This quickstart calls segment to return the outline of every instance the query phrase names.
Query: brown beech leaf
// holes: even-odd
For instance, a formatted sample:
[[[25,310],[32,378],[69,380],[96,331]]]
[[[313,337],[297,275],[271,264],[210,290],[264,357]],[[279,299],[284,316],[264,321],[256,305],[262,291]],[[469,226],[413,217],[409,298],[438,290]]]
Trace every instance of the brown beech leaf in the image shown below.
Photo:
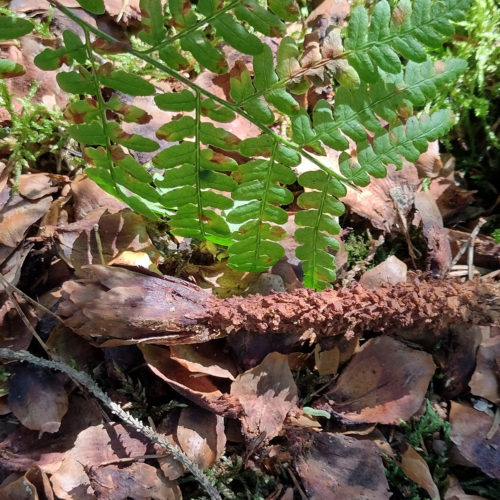
[[[478,411],[467,405],[458,403],[452,401],[449,420],[451,425],[451,432],[450,436],[452,441],[457,447],[461,455],[468,461],[480,469],[489,476],[500,480],[500,432],[497,430],[490,440],[487,436],[493,424],[493,419],[485,413]]]
[[[68,177],[60,175],[45,173],[37,173],[39,174],[22,175],[19,180],[19,194],[24,197],[31,200],[35,200],[58,191],[63,183],[69,181]]]
[[[233,380],[238,372],[238,368],[233,358],[224,351],[224,344],[216,340],[214,341],[191,345],[192,344],[170,346],[170,358],[175,361],[193,373],[202,373],[206,375]]]
[[[469,495],[465,493],[460,484],[458,480],[455,476],[449,476],[449,486],[444,496],[444,500],[486,500],[486,498],[481,496],[475,495]]]
[[[148,235],[144,218],[127,209],[118,213],[110,214],[102,207],[89,212],[81,221],[57,227],[57,237],[59,252],[62,258],[75,269],[80,270],[82,266],[90,264],[101,263],[103,258],[107,264],[119,264],[144,267],[154,271],[161,257],[160,252],[154,247]]]
[[[388,485],[377,447],[371,442],[367,440],[361,440],[338,433],[319,432],[321,433],[311,433],[311,437],[304,447],[304,452],[299,455],[295,465],[305,487],[307,498],[314,500],[323,500],[330,499],[335,500],[352,499],[375,500],[390,499]]]
[[[20,421],[28,429],[51,433],[58,432],[62,418],[68,410],[68,397],[64,385],[64,378],[41,368],[30,365],[20,365],[15,367],[13,375],[9,379],[8,385],[9,395],[9,406],[12,412]]]
[[[69,399],[69,409],[62,422],[59,432],[55,434],[44,434],[40,437],[40,432],[29,430],[18,422],[14,425],[8,434],[2,434],[0,445],[0,469],[8,471],[25,471],[34,465],[38,465],[45,473],[53,473],[58,469],[65,452],[72,447],[78,433],[89,426],[98,424],[102,419],[102,415],[94,402],[72,394]]]
[[[436,369],[431,355],[411,348],[389,336],[382,336],[367,341],[346,367],[333,387],[319,401],[315,406],[324,410],[333,412],[346,422],[361,423],[375,422],[385,424],[397,424],[399,419],[407,420],[420,408],[430,381]]]
[[[21,316],[18,313],[14,303],[9,298],[7,301],[7,294],[0,291],[0,347],[11,348],[9,349],[20,350],[27,349],[32,339],[32,331]],[[15,295],[16,300],[19,306],[29,320],[33,327],[36,325],[38,320],[32,307],[24,301],[24,299]]]
[[[484,340],[479,347],[477,354],[477,361],[476,368],[469,383],[472,394],[482,397],[496,404],[500,403],[499,381],[500,367],[500,336],[497,336]]]
[[[24,238],[27,231],[30,226],[43,217],[51,205],[52,197],[48,196],[32,201],[22,197],[18,194],[13,194],[8,200],[0,209],[0,263],[3,262]],[[2,193],[5,196],[5,191],[10,194],[10,188],[6,187]]]
[[[410,446],[408,444],[406,449],[402,455],[401,467],[406,476],[414,482],[426,490],[432,499],[440,499],[439,490],[433,479],[426,461]]]
[[[121,424],[108,424],[90,427],[81,432],[76,439],[73,447],[65,453],[60,468],[50,477],[54,492],[58,498],[65,499],[91,500],[96,497],[85,469],[97,466],[104,462],[109,462],[121,458],[147,455],[154,448],[146,442],[144,437],[135,431],[126,429]]]
[[[218,461],[225,451],[226,437],[224,431],[224,418],[214,414],[205,410],[191,406],[181,410],[176,431],[176,437],[180,447],[194,463],[196,463],[201,470],[205,470]]]
[[[71,184],[71,191],[73,195],[73,213],[75,220],[83,219],[88,213],[97,208],[104,207],[110,213],[115,213],[127,208],[127,205],[106,192],[102,189],[93,181],[85,175],[81,174],[74,179]]]
[[[116,465],[97,466],[88,468],[87,471],[91,486],[97,499],[108,500],[120,500],[124,499],[145,500],[182,500],[182,495],[179,487],[176,482],[165,479],[161,471],[154,467],[144,463],[136,462],[124,468],[120,468]]]
[[[145,344],[140,344],[139,346],[150,369],[159,377],[166,382],[175,390],[185,397],[201,407],[219,414],[237,414],[241,412],[241,407],[235,398],[231,398],[222,392],[215,380],[208,376],[197,376],[176,361],[172,360],[168,349],[162,347]]]
[[[239,375],[231,386],[231,395],[238,398],[243,408],[244,414],[242,421],[244,430],[249,437],[256,438],[263,433],[266,439],[271,439],[279,434],[287,415],[297,408],[297,388],[288,364],[287,356],[277,353],[269,353],[259,365]]]

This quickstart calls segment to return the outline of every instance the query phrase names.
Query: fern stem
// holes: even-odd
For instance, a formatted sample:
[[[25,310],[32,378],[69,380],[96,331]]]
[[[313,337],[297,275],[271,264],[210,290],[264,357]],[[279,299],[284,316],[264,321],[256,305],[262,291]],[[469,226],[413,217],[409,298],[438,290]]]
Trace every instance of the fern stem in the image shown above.
[[[188,79],[184,77],[173,69],[142,52],[129,47],[128,49],[129,53],[148,63],[176,79],[196,92],[208,97],[243,117],[253,124],[266,134],[271,136],[277,141],[300,154],[302,157],[306,158],[328,174],[354,189],[359,190],[356,186],[346,178],[332,170],[316,158],[291,141],[281,136],[254,119],[237,105],[229,102],[204,89]],[[120,43],[117,39],[92,26],[55,0],[49,1],[71,19],[97,36],[106,40],[112,43]]]
[[[108,125],[106,117],[106,105],[101,90],[101,86],[98,75],[96,62],[94,56],[89,34],[89,30],[84,26],[83,27],[86,44],[86,50],[92,69],[92,79],[94,83],[97,101],[98,101],[98,106],[99,116],[104,134],[106,138],[106,147],[105,145],[107,159],[110,165],[110,174],[116,187],[117,184],[114,173],[113,160],[111,153],[111,144]]]
[[[205,232],[203,222],[203,208],[201,192],[200,165],[200,137],[201,115],[201,95],[197,90],[196,95],[196,101],[195,146],[195,158],[196,180],[196,193],[197,199],[198,219],[201,235],[203,240],[206,240]]]
[[[177,34],[167,38],[160,43],[154,46],[139,52],[142,54],[150,54],[163,47],[170,44],[183,37],[195,31],[199,28],[203,27],[210,22],[218,17],[222,14],[232,9],[242,2],[240,0],[235,0],[213,14],[209,16],[202,19],[196,23],[189,27],[182,30]]]

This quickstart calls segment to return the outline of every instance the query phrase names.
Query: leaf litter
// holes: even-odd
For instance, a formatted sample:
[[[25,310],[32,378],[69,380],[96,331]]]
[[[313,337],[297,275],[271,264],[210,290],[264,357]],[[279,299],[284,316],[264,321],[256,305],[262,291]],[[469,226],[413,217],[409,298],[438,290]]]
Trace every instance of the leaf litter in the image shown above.
[[[445,172],[436,145],[417,162],[374,182],[361,194],[352,190],[346,198],[348,227],[371,230],[399,250],[376,259],[379,265],[356,277],[360,281],[319,294],[304,289],[293,260],[278,263],[272,273],[260,277],[236,275],[211,254],[181,251],[184,242],[162,233],[82,175],[64,175],[35,170],[20,177],[18,194],[6,183],[0,192],[0,258],[1,272],[0,347],[41,353],[32,333],[36,327],[51,357],[90,373],[116,401],[181,449],[230,499],[251,493],[267,498],[410,498],[390,479],[397,465],[422,498],[468,499],[481,498],[460,475],[464,471],[494,480],[500,479],[498,329],[488,326],[500,322],[499,282],[428,278],[421,270],[443,278],[452,259],[472,231],[455,229],[448,223],[473,201],[474,193],[456,187],[454,172]],[[26,363],[0,365],[0,498],[138,498],[197,498],[203,494],[179,463],[129,425],[120,424],[70,379]],[[30,80],[41,81],[35,99],[65,105],[55,87],[55,73],[39,73],[25,56],[38,41],[27,38],[20,48],[3,46],[1,50],[28,67],[18,94],[28,96]],[[322,36],[310,42],[311,58],[326,34],[325,16],[340,22],[349,10],[345,2],[325,2],[307,20]],[[478,273],[485,274],[498,268],[498,245],[482,234],[476,243]],[[106,24],[132,24],[139,14],[138,2],[107,2]],[[429,404],[440,423],[430,434],[410,434],[426,417]],[[197,83],[214,86],[215,93],[223,98],[227,83],[203,71]],[[16,9],[36,18],[49,5],[18,1]],[[240,118],[230,124],[230,131],[242,139],[248,136],[248,122]],[[40,298],[65,324],[31,302],[29,298]],[[412,248],[410,234],[421,231],[419,248]],[[427,192],[422,191],[423,177],[435,179]],[[447,461],[444,477],[436,463]],[[174,262],[174,272],[165,273],[168,262]],[[64,1],[65,5],[78,9],[78,2]]]

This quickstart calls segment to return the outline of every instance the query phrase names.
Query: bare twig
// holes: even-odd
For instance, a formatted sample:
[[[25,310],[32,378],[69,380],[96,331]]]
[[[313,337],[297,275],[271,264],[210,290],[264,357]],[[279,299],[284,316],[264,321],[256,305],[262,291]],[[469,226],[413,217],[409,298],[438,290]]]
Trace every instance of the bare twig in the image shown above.
[[[480,218],[477,224],[471,233],[469,237],[464,243],[456,255],[453,259],[450,265],[450,270],[455,266],[466,251],[470,245],[472,240],[475,240],[482,226],[486,223],[486,219]]]
[[[86,389],[113,413],[119,417],[122,421],[135,429],[149,440],[159,445],[164,448],[178,461],[189,470],[212,499],[222,500],[220,495],[213,485],[209,481],[206,475],[176,446],[172,444],[164,437],[157,433],[150,427],[145,425],[126,411],[118,404],[111,400],[107,394],[103,391],[89,375],[83,372],[79,371],[64,363],[56,361],[43,359],[35,356],[26,351],[16,351],[4,348],[0,348],[0,358],[13,361],[28,362],[46,368],[63,372]]]

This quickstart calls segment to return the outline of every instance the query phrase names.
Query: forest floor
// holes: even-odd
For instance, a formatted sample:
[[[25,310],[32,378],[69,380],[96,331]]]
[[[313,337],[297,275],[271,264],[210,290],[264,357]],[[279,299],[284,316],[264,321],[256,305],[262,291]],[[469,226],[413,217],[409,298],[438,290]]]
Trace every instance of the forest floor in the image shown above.
[[[0,498],[208,499],[198,476],[200,469],[225,499],[367,498],[471,500],[500,498],[500,248],[493,229],[500,227],[498,188],[488,162],[500,153],[481,142],[480,131],[471,137],[454,130],[447,149],[434,142],[418,161],[373,182],[361,192],[349,190],[336,259],[337,281],[331,291],[313,292],[305,289],[293,239],[284,240],[286,256],[265,274],[242,273],[228,268],[224,249],[170,235],[164,226],[152,223],[109,195],[85,176],[78,152],[61,131],[63,100],[55,83],[55,72],[41,72],[28,60],[40,49],[40,40],[29,35],[20,46],[4,44],[0,50],[23,61],[27,74],[5,84],[13,109],[0,108],[0,123],[5,131],[0,148],[0,355],[4,360],[0,367]],[[31,155],[14,191],[11,155],[19,142]],[[30,2],[15,1],[17,12],[43,17],[43,8],[33,10]],[[162,444],[161,439],[182,452],[183,466]],[[98,388],[122,408],[117,413],[109,401],[99,397]],[[116,21],[114,2],[108,2],[109,24]],[[141,107],[155,114],[153,100],[142,99]],[[330,15],[334,2],[324,1],[322,15]],[[51,28],[57,33],[60,20],[55,13]],[[145,435],[142,424],[153,428],[153,437]],[[138,420],[123,422],[123,410]],[[293,202],[286,210],[292,215],[297,208]],[[39,359],[55,361],[50,368]]]

